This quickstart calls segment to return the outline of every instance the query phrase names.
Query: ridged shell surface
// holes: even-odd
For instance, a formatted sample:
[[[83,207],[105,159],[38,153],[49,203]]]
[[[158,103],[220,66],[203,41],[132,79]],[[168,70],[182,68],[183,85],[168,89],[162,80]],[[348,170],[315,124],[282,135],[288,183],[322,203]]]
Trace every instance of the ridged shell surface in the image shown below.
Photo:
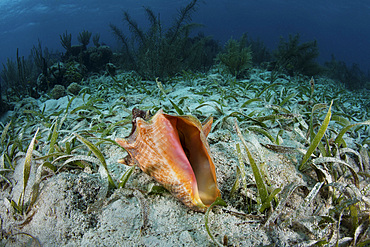
[[[160,109],[148,122],[139,117],[135,119],[135,131],[126,139],[117,138],[116,142],[126,149],[130,156],[138,165],[142,171],[153,177],[176,197],[186,205],[197,211],[205,211],[208,206],[210,206],[220,194],[217,185],[214,163],[209,151],[209,146],[206,140],[212,122],[208,122],[203,125],[194,116],[175,116],[164,114]]]

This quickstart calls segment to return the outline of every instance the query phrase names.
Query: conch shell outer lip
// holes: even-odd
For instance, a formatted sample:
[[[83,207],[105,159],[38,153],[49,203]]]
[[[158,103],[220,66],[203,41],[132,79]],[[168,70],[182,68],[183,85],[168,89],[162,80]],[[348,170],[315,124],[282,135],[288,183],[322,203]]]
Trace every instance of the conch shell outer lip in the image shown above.
[[[131,158],[141,169],[144,172],[151,176],[162,185],[187,206],[194,210],[203,212],[221,195],[217,185],[214,162],[210,154],[209,147],[206,138],[211,129],[212,119],[211,117],[202,125],[196,117],[188,115],[182,116],[175,116],[163,113],[163,110],[159,110],[148,122],[140,117],[136,117],[133,121],[133,131],[127,139],[116,138],[116,142],[124,148],[129,154]]]

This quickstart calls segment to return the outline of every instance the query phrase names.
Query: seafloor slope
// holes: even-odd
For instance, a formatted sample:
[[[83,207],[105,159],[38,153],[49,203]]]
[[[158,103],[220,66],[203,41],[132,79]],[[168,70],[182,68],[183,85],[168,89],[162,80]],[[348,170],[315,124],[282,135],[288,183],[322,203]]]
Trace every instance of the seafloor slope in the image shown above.
[[[368,92],[349,93],[339,84],[324,78],[318,78],[311,85],[309,78],[280,78],[272,84],[268,83],[269,72],[254,70],[249,79],[240,81],[217,74],[187,74],[164,84],[162,92],[155,82],[147,82],[130,73],[121,73],[114,80],[110,77],[89,77],[78,97],[71,95],[55,100],[23,99],[12,113],[10,126],[3,126],[0,209],[2,246],[18,246],[23,243],[46,246],[212,246],[216,244],[207,233],[204,214],[192,211],[167,192],[162,190],[154,180],[136,168],[126,182],[124,175],[130,168],[116,162],[127,154],[111,140],[127,136],[131,129],[131,108],[136,107],[154,112],[162,107],[166,113],[176,114],[182,111],[196,116],[202,120],[211,115],[216,119],[208,139],[215,162],[219,187],[227,206],[217,206],[209,213],[207,226],[218,244],[230,246],[309,246],[320,243],[334,245],[338,242],[347,245],[366,242],[370,235],[368,227],[370,202],[369,167],[369,97]],[[261,197],[261,187],[255,183],[256,172],[251,167],[251,161],[256,163],[269,197]],[[32,159],[30,164],[26,152],[37,129],[39,129],[34,145]],[[249,159],[245,148],[236,131],[236,121],[254,160]],[[113,188],[123,180],[127,183],[122,188]],[[108,173],[115,185],[109,185]]]

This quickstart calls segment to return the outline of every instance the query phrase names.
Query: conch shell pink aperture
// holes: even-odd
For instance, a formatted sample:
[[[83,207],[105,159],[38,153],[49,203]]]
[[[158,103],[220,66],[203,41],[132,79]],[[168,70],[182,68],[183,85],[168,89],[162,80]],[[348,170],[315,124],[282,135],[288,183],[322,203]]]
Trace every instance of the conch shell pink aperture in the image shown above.
[[[153,177],[176,197],[186,205],[196,211],[205,211],[220,195],[216,180],[215,167],[211,156],[206,138],[210,131],[213,120],[210,118],[202,125],[196,117],[188,115],[182,116],[176,116],[165,114],[160,109],[149,121],[145,121],[150,117],[145,112],[134,108],[133,111],[133,128],[130,136],[126,139],[117,138],[116,142],[124,148],[128,153],[133,162],[136,162],[142,171]]]

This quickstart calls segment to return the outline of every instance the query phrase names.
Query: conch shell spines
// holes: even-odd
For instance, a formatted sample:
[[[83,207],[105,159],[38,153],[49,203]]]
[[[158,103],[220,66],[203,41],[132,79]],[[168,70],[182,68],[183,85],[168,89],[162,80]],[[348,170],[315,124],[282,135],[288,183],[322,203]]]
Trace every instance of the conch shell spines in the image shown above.
[[[126,139],[117,138],[116,142],[126,149],[133,161],[137,163],[141,170],[153,177],[176,197],[186,205],[197,211],[204,211],[220,196],[220,192],[217,186],[214,163],[209,151],[209,147],[206,138],[210,131],[212,122],[212,118],[210,118],[202,125],[197,118],[190,116],[176,116],[165,114],[160,109],[148,122],[141,117],[135,117],[137,109],[133,109],[133,130],[130,136]],[[144,115],[141,110],[140,116]]]

